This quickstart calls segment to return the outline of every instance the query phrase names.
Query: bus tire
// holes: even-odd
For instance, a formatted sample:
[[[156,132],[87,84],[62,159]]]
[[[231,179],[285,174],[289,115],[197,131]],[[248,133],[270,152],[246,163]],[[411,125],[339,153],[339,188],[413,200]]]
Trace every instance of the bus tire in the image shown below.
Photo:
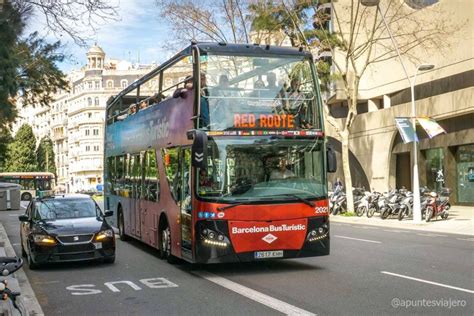
[[[21,200],[26,201],[31,201],[32,197],[32,195],[28,192],[26,192],[21,195]]]
[[[159,256],[162,260],[166,260],[170,263],[174,263],[176,262],[176,258],[171,254],[171,234],[169,226],[167,220],[163,218],[160,222],[159,228],[160,226],[159,233],[160,249]]]
[[[123,212],[121,206],[118,207],[117,218],[117,223],[119,231],[119,234],[120,240],[125,241],[126,241],[130,238],[126,235],[125,230],[124,219]]]

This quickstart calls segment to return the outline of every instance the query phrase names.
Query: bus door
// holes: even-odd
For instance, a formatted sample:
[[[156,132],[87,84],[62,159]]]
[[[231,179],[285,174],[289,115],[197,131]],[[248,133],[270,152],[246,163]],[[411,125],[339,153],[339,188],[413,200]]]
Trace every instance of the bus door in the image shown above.
[[[182,148],[180,155],[179,169],[180,181],[179,204],[180,208],[181,228],[181,237],[182,257],[188,259],[192,260],[192,210],[191,179],[191,150],[188,146],[187,148]]]
[[[141,162],[141,154],[134,154],[131,158],[132,180],[132,194],[130,202],[130,212],[131,216],[130,221],[131,222],[132,234],[137,237],[141,237],[141,226],[140,201],[142,181]]]
[[[153,208],[158,200],[159,193],[158,174],[156,158],[156,153],[154,149],[143,152],[142,161],[143,183],[140,204],[140,212],[142,240],[153,246],[157,246],[157,234],[155,229],[155,225]]]

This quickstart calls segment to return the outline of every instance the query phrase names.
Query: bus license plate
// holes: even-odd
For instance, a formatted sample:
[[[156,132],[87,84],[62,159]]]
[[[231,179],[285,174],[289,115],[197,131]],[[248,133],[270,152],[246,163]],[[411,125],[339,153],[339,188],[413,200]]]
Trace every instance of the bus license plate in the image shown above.
[[[256,259],[275,258],[279,258],[283,257],[283,250],[280,250],[276,251],[263,251],[255,252],[254,254],[254,258]]]

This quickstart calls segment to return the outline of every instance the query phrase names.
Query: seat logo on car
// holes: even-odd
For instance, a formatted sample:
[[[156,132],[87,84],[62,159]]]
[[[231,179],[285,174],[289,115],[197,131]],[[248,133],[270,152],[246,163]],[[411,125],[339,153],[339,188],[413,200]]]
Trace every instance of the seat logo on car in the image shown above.
[[[75,241],[79,241],[79,236],[74,236],[73,239]]]

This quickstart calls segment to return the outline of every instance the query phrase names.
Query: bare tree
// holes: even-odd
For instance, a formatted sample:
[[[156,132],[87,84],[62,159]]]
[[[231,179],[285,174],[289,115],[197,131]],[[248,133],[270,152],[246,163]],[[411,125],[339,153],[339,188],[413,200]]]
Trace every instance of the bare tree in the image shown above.
[[[250,40],[249,27],[250,23],[247,16],[247,2],[244,0],[228,0],[210,1],[204,0],[199,2],[188,0],[155,0],[160,12],[160,16],[169,22],[173,31],[172,37],[174,40],[173,44],[181,46],[191,40],[204,41],[243,43],[248,43]]]
[[[325,106],[326,118],[339,136],[342,146],[342,160],[346,191],[348,210],[353,208],[352,179],[350,172],[349,157],[349,147],[351,128],[355,118],[358,114],[359,87],[362,78],[370,67],[379,63],[392,59],[398,58],[395,48],[391,42],[389,35],[377,10],[373,8],[362,6],[357,0],[332,1],[334,31],[325,33],[320,41],[328,43],[332,53],[334,65],[342,86],[348,109],[347,117],[342,120],[337,120],[331,116],[327,103]],[[443,52],[448,50],[450,41],[454,40],[453,34],[460,30],[461,21],[452,21],[446,13],[438,12],[436,6],[424,8],[431,13],[422,15],[417,10],[409,10],[402,1],[394,0],[381,1],[384,9],[383,13],[398,45],[402,56],[414,63],[420,62],[420,56],[425,56],[434,50]],[[315,15],[319,14],[315,9]],[[433,16],[437,17],[434,21]]]
[[[101,24],[111,20],[118,20],[117,10],[118,2],[112,3],[106,0],[10,0],[15,6],[28,9],[34,14],[39,14],[43,16],[47,25],[48,30],[59,36],[66,34],[71,37],[76,44],[83,46],[87,44],[87,41],[91,39],[93,34]]]

